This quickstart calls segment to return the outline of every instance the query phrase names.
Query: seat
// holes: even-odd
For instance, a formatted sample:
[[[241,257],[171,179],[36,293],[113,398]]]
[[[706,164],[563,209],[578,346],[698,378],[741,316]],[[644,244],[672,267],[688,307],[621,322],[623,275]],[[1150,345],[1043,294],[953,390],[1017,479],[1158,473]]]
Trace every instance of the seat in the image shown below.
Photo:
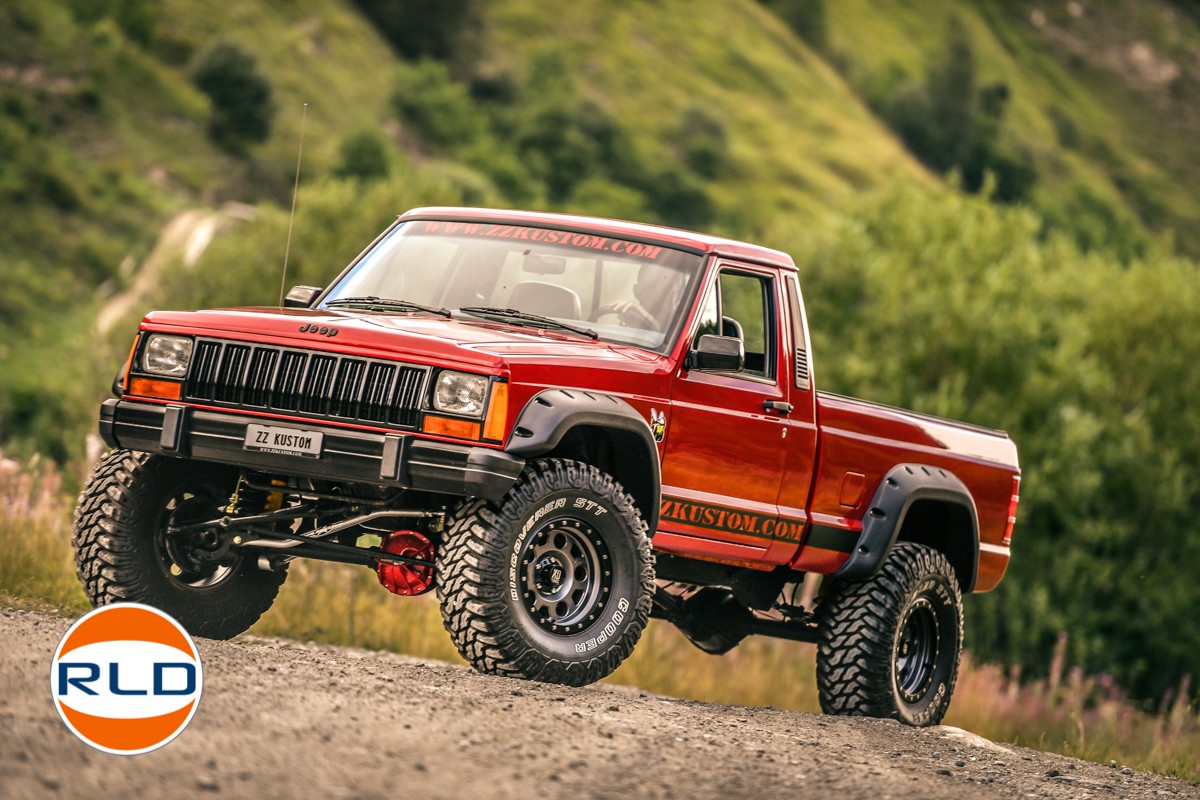
[[[581,300],[574,290],[552,284],[538,281],[526,281],[515,285],[509,298],[509,306],[515,309],[544,316],[577,320],[581,318]]]

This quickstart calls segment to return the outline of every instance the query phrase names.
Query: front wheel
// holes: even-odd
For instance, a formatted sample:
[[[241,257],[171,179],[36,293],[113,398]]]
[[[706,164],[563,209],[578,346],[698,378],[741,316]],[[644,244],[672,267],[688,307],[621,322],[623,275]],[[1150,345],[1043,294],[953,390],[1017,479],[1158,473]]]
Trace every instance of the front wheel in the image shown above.
[[[946,714],[957,677],[963,630],[961,596],[954,571],[943,554],[925,546],[902,541],[894,546],[877,573],[868,579],[841,583],[822,600],[818,613],[819,632],[817,666],[818,691],[822,709],[829,714],[891,718],[913,726],[937,725]]]
[[[168,533],[168,528],[220,517],[237,483],[239,474],[235,468],[117,449],[106,455],[93,471],[79,497],[72,540],[78,576],[91,603],[96,606],[119,602],[139,602],[161,609],[177,619],[191,634],[224,640],[247,630],[271,605],[286,576],[286,564],[271,572],[259,570],[253,555],[230,553],[215,557],[220,543],[207,533]]]
[[[497,507],[482,501],[470,502],[458,511],[437,553],[437,587],[444,624],[464,658],[482,672],[577,686],[592,683],[608,675],[632,652],[648,620],[654,587],[654,567],[646,525],[631,498],[612,477],[587,464],[563,459],[534,461]]]

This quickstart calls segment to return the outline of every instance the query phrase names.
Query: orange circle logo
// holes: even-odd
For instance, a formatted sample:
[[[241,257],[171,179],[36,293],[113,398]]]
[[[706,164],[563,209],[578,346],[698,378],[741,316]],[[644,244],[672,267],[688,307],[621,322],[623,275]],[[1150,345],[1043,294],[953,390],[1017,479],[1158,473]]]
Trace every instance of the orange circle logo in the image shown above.
[[[197,710],[204,680],[198,651],[186,630],[170,616],[152,607],[132,602],[98,607],[75,622],[59,642],[51,664],[51,691],[59,714],[66,726],[82,741],[102,751],[123,756],[150,752],[167,744],[182,732]]]

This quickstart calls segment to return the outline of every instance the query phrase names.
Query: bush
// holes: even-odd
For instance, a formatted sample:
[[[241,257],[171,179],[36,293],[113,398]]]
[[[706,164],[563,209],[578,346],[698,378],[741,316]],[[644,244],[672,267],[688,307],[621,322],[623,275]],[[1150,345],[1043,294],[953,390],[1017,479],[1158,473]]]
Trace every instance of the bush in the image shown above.
[[[802,39],[815,49],[822,50],[827,45],[828,35],[828,23],[824,0],[760,0],[764,6],[768,7]]]
[[[487,119],[475,105],[466,85],[453,81],[446,66],[438,61],[425,60],[415,64],[404,64],[398,69],[393,103],[401,120],[429,147],[438,152],[453,152],[478,140],[487,133]]]
[[[1200,674],[1200,621],[1195,614],[1195,575],[1200,573],[1200,539],[1194,535],[1200,500],[1193,466],[1200,462],[1200,370],[1200,283],[1196,264],[1153,250],[1128,263],[1107,252],[1084,253],[1070,237],[1046,233],[1043,220],[1029,210],[992,206],[981,199],[897,187],[871,197],[818,240],[797,236],[797,253],[825,389],[1008,430],[1021,449],[1022,497],[1009,574],[996,591],[968,601],[968,643],[977,657],[1020,665],[1025,675],[1045,674],[1061,631],[1069,631],[1068,661],[1092,674],[1108,673],[1139,698],[1154,701],[1187,674]]]
[[[571,77],[572,71],[568,55],[558,47],[546,46],[532,57],[528,78],[516,102],[500,118],[509,121],[507,137],[532,175],[544,184],[551,202],[564,203],[578,184],[593,178],[606,179],[640,189],[647,172],[634,150],[631,140],[616,118],[601,105],[585,98]]]
[[[469,31],[476,23],[473,0],[355,0],[356,5],[400,55],[413,60],[425,58],[448,60],[455,54],[456,46],[465,31]]]
[[[712,199],[703,185],[693,177],[680,168],[672,166],[657,174],[645,187],[650,207],[664,223],[681,228],[700,229],[708,225],[715,216],[716,210]]]
[[[603,217],[638,221],[647,218],[651,212],[646,206],[646,197],[635,189],[617,184],[603,178],[590,178],[576,185],[564,207],[565,212]]]
[[[111,18],[129,40],[146,47],[152,42],[161,14],[159,3],[148,0],[68,0],[65,4],[78,21],[91,25],[105,18]]]
[[[689,107],[682,115],[677,130],[677,141],[682,150],[684,161],[692,170],[702,177],[710,179],[716,179],[728,163],[728,133],[724,122],[718,114],[702,106]]]
[[[219,43],[202,55],[193,75],[193,82],[212,102],[212,111],[209,126],[209,135],[215,143],[232,153],[243,154],[248,145],[265,141],[269,136],[275,111],[270,83],[259,70],[254,56],[231,43]]]
[[[1029,198],[1038,176],[1031,157],[1017,144],[1001,144],[1002,125],[1011,94],[1008,84],[998,82],[981,88],[977,86],[975,56],[967,31],[959,18],[952,16],[947,31],[945,51],[930,67],[923,83],[901,79],[894,66],[874,81],[878,87],[873,103],[912,153],[930,168],[940,173],[958,172],[963,189],[975,194],[990,185],[992,200],[1013,203]]]
[[[335,175],[366,181],[386,178],[390,171],[390,160],[387,142],[376,130],[362,130],[345,138],[340,147],[340,161],[335,171]]]

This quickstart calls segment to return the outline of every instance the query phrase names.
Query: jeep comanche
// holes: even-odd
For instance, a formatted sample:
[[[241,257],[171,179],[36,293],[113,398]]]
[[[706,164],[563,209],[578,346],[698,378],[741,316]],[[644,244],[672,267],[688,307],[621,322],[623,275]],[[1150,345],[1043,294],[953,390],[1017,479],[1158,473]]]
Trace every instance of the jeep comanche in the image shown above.
[[[631,653],[650,617],[667,619],[702,650],[720,655],[751,633],[817,643],[819,701],[828,713],[891,717],[913,725],[937,724],[950,704],[962,646],[962,595],[995,588],[1007,568],[1020,476],[1015,446],[1004,433],[817,391],[799,275],[789,255],[752,244],[647,225],[557,214],[428,207],[404,214],[325,288],[296,286],[282,306],[149,313],[141,324],[116,389],[100,410],[100,433],[110,447],[80,495],[73,538],[79,576],[93,604],[136,600],[166,610],[197,635],[226,638],[246,630],[271,605],[295,557],[368,565],[390,592],[412,596],[436,588],[445,625],[465,660],[484,672],[579,686],[607,676]]]

